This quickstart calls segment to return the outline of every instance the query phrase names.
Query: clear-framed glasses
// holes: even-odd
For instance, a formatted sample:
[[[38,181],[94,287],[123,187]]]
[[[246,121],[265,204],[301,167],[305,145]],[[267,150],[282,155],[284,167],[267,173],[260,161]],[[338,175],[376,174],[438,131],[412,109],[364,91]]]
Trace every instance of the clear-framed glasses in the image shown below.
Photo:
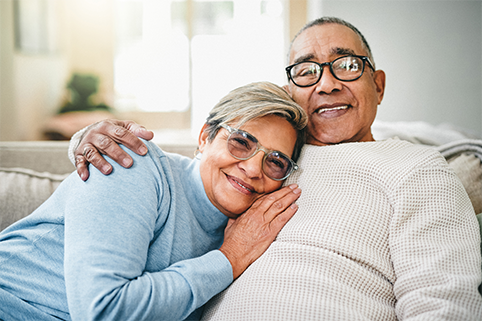
[[[229,132],[229,136],[227,140],[227,147],[230,155],[239,160],[247,160],[256,155],[258,151],[262,151],[265,153],[262,164],[262,171],[271,179],[278,181],[286,179],[293,171],[298,169],[298,165],[289,157],[281,152],[273,150],[270,150],[262,146],[254,136],[242,130],[233,128],[224,124],[220,125]]]
[[[353,81],[359,79],[363,74],[367,62],[369,67],[375,70],[369,58],[365,56],[349,55],[347,56],[340,57],[330,62],[323,63],[311,62],[313,61],[300,62],[286,67],[287,76],[297,87],[308,87],[318,83],[322,76],[323,72],[323,67],[327,64],[332,75],[337,79],[341,81]]]

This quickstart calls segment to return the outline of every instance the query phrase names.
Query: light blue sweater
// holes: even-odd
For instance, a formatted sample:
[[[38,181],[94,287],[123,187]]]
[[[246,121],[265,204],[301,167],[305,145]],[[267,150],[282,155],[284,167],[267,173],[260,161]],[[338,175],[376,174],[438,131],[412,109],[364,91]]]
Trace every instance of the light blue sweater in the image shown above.
[[[88,182],[82,182],[76,173],[71,174],[58,188],[50,198],[31,215],[6,229],[0,235],[0,320],[58,320],[57,318],[79,320],[176,320],[199,317],[200,310],[195,311],[232,282],[232,269],[228,260],[218,249],[222,243],[227,217],[215,208],[205,194],[199,171],[199,161],[161,151],[156,145],[148,142],[149,152],[144,158],[128,151],[134,159],[133,167],[127,170],[110,161],[114,168],[112,175],[104,176],[91,166]]]

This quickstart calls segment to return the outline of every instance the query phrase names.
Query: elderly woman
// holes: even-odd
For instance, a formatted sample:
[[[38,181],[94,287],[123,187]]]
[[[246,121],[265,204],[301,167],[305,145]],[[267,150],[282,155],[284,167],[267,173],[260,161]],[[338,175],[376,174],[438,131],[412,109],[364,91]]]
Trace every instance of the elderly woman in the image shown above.
[[[256,83],[233,90],[213,108],[199,136],[199,155],[193,159],[164,152],[152,143],[146,142],[149,150],[145,157],[131,154],[135,161],[131,171],[113,163],[113,175],[105,176],[92,169],[89,181],[83,182],[75,173],[68,177],[45,203],[29,216],[6,229],[0,235],[0,320],[49,320],[68,319],[137,320],[198,318],[201,312],[199,308],[215,295],[224,289],[266,250],[282,227],[296,211],[294,203],[301,193],[295,184],[280,189],[283,181],[298,167],[295,162],[303,145],[306,116],[301,108],[279,87],[269,83]]]

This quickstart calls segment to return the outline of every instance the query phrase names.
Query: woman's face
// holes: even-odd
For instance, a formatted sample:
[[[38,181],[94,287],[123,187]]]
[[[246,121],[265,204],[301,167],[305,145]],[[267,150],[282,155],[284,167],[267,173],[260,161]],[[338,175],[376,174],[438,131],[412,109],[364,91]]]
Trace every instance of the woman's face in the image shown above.
[[[249,208],[256,199],[281,187],[283,181],[276,181],[266,176],[262,169],[262,162],[265,154],[261,151],[248,160],[239,160],[230,155],[227,149],[227,141],[229,133],[226,129],[220,128],[214,140],[210,142],[206,139],[208,135],[203,129],[199,138],[199,148],[202,154],[200,168],[202,181],[207,195],[211,202],[228,217],[235,218]],[[297,132],[287,120],[278,116],[271,115],[249,121],[239,128],[234,124],[229,124],[234,128],[243,130],[256,137],[260,144],[267,149],[279,151],[291,157],[297,138]]]

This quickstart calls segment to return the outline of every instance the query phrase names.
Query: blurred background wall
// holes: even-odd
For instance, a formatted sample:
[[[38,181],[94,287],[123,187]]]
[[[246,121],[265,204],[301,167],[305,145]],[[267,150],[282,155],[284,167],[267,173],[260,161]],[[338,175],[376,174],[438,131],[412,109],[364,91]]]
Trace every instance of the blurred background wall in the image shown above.
[[[379,108],[377,119],[389,121],[426,121],[433,124],[449,123],[478,135],[482,135],[482,6],[481,0],[435,1],[424,0],[408,1],[345,1],[325,0],[317,3],[321,4],[312,19],[319,15],[331,15],[340,17],[353,23],[365,35],[372,49],[377,68],[384,70],[387,76],[385,97]]]
[[[447,1],[419,1],[259,0],[208,1],[197,0],[0,0],[0,140],[22,140],[57,139],[45,132],[57,127],[64,137],[86,123],[105,117],[135,120],[167,137],[173,132],[195,136],[209,110],[219,98],[235,87],[252,81],[267,80],[283,85],[286,81],[284,70],[288,45],[294,35],[307,21],[323,15],[337,16],[347,20],[359,28],[371,45],[377,67],[387,72],[387,88],[384,100],[379,109],[378,119],[389,121],[425,121],[435,125],[448,123],[477,135],[482,135],[482,2],[461,0]],[[88,99],[91,106],[112,106],[108,113],[72,113],[58,114],[62,107],[73,103],[75,94],[67,88],[74,74],[93,76],[98,80],[96,90]]]

